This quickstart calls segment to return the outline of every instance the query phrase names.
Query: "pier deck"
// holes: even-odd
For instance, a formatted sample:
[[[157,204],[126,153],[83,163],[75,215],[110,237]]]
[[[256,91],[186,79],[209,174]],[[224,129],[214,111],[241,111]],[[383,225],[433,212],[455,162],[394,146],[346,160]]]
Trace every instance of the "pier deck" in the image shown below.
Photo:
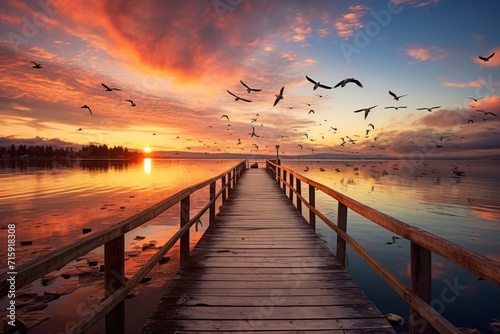
[[[192,252],[188,261],[180,270],[165,292],[143,329],[142,333],[209,333],[232,332],[288,333],[347,333],[351,334],[372,333],[396,333],[389,323],[358,286],[290,201],[276,185],[271,176],[263,169],[249,169],[244,173],[216,218],[214,223],[205,233]]]

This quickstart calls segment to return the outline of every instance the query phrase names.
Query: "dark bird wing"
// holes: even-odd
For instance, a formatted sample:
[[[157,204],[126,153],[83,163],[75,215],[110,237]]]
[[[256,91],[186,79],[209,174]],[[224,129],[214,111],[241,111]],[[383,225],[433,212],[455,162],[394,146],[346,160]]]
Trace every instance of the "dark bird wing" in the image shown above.
[[[397,95],[391,91],[389,89],[388,93],[393,97],[395,98],[393,99],[398,99]]]
[[[240,98],[238,96],[228,90],[226,91],[231,95],[235,97],[236,97]]]
[[[321,87],[325,89],[332,89],[332,87],[321,84],[319,84],[319,87]]]
[[[374,129],[374,125],[370,123],[371,124],[367,125],[372,127],[372,129]]]
[[[354,83],[360,87],[364,87],[363,86],[359,80],[355,79],[350,79],[349,81]]]
[[[249,89],[251,88],[247,85],[241,80],[240,79],[240,83],[245,87],[248,89]]]
[[[101,83],[102,86],[108,90],[111,90],[108,86],[103,83]]]
[[[250,100],[239,97],[240,100],[247,102],[253,102]]]
[[[284,85],[280,90],[280,95],[282,96],[284,92],[284,87],[285,89]]]
[[[307,76],[305,76],[308,81],[314,84],[318,83],[314,81],[314,80]]]
[[[334,86],[334,88],[336,88],[340,86],[342,86],[342,88],[345,84],[345,80],[343,80],[341,81]]]

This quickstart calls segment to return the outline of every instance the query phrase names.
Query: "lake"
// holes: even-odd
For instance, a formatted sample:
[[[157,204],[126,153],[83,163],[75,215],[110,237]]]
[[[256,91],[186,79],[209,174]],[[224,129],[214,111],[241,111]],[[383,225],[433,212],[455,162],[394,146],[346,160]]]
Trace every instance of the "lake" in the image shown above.
[[[7,240],[7,224],[16,224],[16,241],[32,241],[33,245],[17,247],[16,265],[30,261],[83,237],[82,228],[90,228],[94,232],[103,230],[173,194],[177,191],[223,172],[235,164],[237,160],[188,160],[146,159],[138,163],[119,161],[64,161],[0,160],[0,239]],[[343,160],[282,160],[282,164],[351,198],[409,224],[416,226],[483,255],[500,260],[500,200],[497,195],[500,184],[497,161],[478,160],[470,161]],[[25,302],[33,304],[34,294],[56,293],[62,296],[22,315],[33,330],[29,333],[61,333],[89,314],[102,296],[99,286],[102,276],[96,268],[89,268],[88,261],[102,262],[102,248],[70,263],[66,267],[35,282],[23,290]],[[498,306],[500,289],[434,254],[432,261],[432,306],[457,326],[476,328],[483,333],[494,333],[493,327],[500,317]],[[393,234],[349,210],[347,232],[399,279],[409,285],[409,241],[393,238]],[[175,207],[126,235],[126,273],[131,276],[178,228],[178,208]],[[408,306],[383,280],[348,247],[348,270],[355,280],[383,313],[397,313],[408,319]],[[155,268],[150,282],[140,285],[132,298],[126,300],[126,309],[135,315],[134,319],[128,319],[127,330],[133,334],[140,329],[148,313],[153,309],[159,294],[178,269],[177,247],[168,254],[170,260],[166,265]],[[336,220],[337,202],[318,191],[315,206],[332,221]],[[336,235],[317,218],[316,230],[331,249],[335,248]],[[203,189],[191,198],[192,212],[203,207],[208,196],[208,190]],[[192,239],[196,242],[206,227],[206,217],[202,217],[202,225],[192,229]],[[1,267],[6,268],[6,252],[0,254]],[[445,294],[450,284],[457,286],[452,295]],[[406,325],[395,328],[399,332],[406,332]],[[4,311],[7,300],[2,299],[0,306]],[[97,325],[93,332],[100,332],[103,325]]]

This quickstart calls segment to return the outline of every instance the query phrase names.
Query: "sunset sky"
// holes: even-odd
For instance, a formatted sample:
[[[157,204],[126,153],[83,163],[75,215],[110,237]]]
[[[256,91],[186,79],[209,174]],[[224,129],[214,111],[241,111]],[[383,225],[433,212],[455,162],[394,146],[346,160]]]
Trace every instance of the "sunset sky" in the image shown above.
[[[139,150],[149,147],[154,151],[181,151],[219,153],[249,153],[274,153],[277,143],[283,155],[307,155],[312,153],[388,155],[393,156],[500,157],[500,2],[493,0],[466,1],[434,0],[335,1],[205,0],[170,1],[101,0],[83,1],[55,0],[25,1],[3,0],[0,11],[0,147],[13,144],[67,146],[95,144],[120,145]],[[352,83],[333,89],[314,88],[305,76],[332,87],[345,78],[357,78],[363,85],[363,89]],[[284,98],[273,107],[276,96],[284,85]],[[240,81],[263,91],[248,93]],[[367,116],[352,111],[375,106]],[[389,94],[389,89],[398,95],[408,94],[396,102]],[[252,102],[236,101],[226,90]],[[101,83],[121,90],[105,91]],[[401,109],[384,109],[389,106],[407,106]],[[494,54],[488,61],[478,59]],[[417,109],[435,107],[431,112]],[[37,69],[32,62],[40,63],[42,68]],[[251,137],[252,127],[257,136]]]

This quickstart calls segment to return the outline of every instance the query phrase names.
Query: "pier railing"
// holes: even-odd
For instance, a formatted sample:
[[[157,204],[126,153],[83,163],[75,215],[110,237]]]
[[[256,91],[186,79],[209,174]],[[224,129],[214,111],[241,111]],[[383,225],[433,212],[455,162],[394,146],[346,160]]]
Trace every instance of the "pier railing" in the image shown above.
[[[309,208],[309,223],[314,229],[317,216],[337,234],[337,247],[336,256],[345,267],[346,260],[346,243],[364,259],[410,306],[409,328],[411,333],[428,333],[431,326],[441,333],[461,333],[455,326],[429,305],[431,298],[431,254],[435,253],[450,261],[496,285],[500,285],[500,263],[421,229],[410,225],[356,201],[324,185],[307,178],[291,169],[280,165],[277,161],[267,160],[266,169],[276,180],[286,196],[288,190],[288,196],[292,202],[295,194],[298,212],[302,213],[302,204]],[[348,208],[386,229],[410,241],[410,288],[400,281],[352,238],[347,232],[347,218]],[[315,208],[316,189],[338,201],[337,220],[336,224]],[[302,194],[302,182],[309,186],[308,199],[304,198]]]
[[[224,205],[241,174],[246,168],[246,161],[243,160],[221,174],[190,187],[181,190],[158,203],[122,221],[116,225],[104,231],[91,235],[60,249],[49,255],[25,264],[19,267],[16,272],[16,290],[20,289],[28,284],[53,271],[61,268],[70,262],[104,244],[104,274],[105,300],[94,311],[91,317],[83,320],[74,326],[69,333],[83,333],[104,317],[106,333],[125,333],[125,316],[124,299],[140,282],[175,244],[180,240],[180,264],[184,263],[190,252],[190,228],[209,210],[209,224],[213,223],[216,213],[216,201],[220,196]],[[125,279],[124,264],[125,249],[124,234],[151,220],[173,206],[180,202],[180,228],[142,267],[135,275]],[[190,204],[190,195],[209,185],[209,202],[197,213],[191,219]],[[0,299],[7,295],[9,288],[8,276],[5,272],[0,279]],[[220,180],[221,184],[220,189],[216,194],[216,183]]]

